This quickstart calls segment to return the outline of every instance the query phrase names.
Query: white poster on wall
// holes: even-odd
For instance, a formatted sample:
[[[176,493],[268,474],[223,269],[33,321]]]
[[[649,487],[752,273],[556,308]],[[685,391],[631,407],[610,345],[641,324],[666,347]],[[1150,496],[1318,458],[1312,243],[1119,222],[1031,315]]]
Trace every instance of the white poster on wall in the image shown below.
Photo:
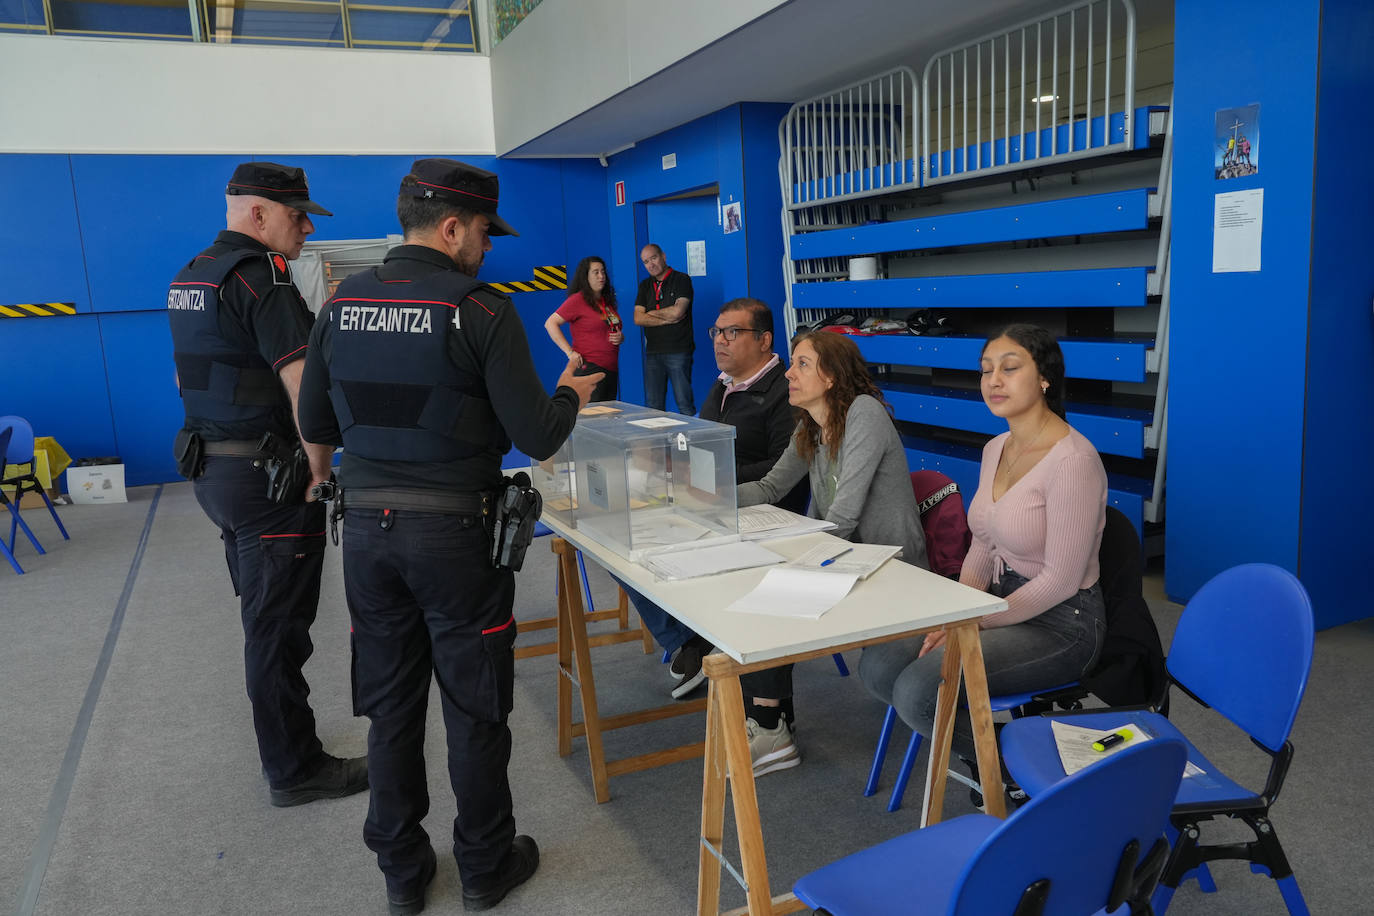
[[[697,277],[706,275],[706,252],[704,240],[686,241],[687,272],[689,276]]]
[[[1212,272],[1254,272],[1261,270],[1261,253],[1263,206],[1263,188],[1215,194],[1214,210],[1214,244]]]

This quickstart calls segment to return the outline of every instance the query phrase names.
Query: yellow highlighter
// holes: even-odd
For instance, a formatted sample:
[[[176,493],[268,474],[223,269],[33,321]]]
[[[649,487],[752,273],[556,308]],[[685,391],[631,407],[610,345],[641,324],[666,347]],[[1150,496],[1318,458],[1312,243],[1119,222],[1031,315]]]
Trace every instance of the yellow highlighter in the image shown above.
[[[1104,736],[1092,744],[1092,748],[1096,751],[1103,752],[1123,742],[1128,741],[1134,736],[1129,729],[1122,728]]]

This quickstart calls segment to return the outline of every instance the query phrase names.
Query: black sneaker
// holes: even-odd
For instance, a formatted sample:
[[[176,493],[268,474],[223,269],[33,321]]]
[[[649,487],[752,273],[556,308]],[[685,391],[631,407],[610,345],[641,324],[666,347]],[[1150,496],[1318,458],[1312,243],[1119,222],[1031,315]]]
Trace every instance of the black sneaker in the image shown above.
[[[670,693],[674,699],[684,698],[699,687],[707,679],[701,664],[703,657],[715,648],[712,644],[699,638],[693,638],[681,647],[675,656],[670,667],[674,676],[679,681]]]
[[[539,863],[539,852],[535,841],[527,835],[517,835],[490,884],[484,884],[481,890],[464,886],[463,891],[464,909],[470,911],[487,910],[499,904],[511,890],[528,880],[537,870]]]
[[[366,756],[345,759],[324,755],[324,761],[312,776],[300,783],[285,789],[270,789],[270,803],[277,807],[290,807],[323,799],[340,798],[368,789],[368,772]]]
[[[391,916],[415,916],[424,910],[427,887],[433,882],[437,869],[436,856],[432,847],[426,844],[425,849],[426,857],[422,865],[421,873],[417,882],[408,888],[393,890],[390,880],[387,887],[387,902]]]

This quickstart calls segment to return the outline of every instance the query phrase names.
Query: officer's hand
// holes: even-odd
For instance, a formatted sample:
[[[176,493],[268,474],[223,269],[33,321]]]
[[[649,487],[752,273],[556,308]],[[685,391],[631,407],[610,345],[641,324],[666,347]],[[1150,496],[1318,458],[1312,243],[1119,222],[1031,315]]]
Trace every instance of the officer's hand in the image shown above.
[[[304,500],[308,503],[316,500],[312,493],[316,485],[327,483],[331,477],[327,475],[323,478],[316,478],[309,481],[306,486]]]
[[[605,376],[605,372],[599,372],[586,375],[575,375],[574,371],[578,368],[571,359],[557,382],[558,387],[571,387],[579,396],[579,409],[588,405],[592,393],[596,386]]]

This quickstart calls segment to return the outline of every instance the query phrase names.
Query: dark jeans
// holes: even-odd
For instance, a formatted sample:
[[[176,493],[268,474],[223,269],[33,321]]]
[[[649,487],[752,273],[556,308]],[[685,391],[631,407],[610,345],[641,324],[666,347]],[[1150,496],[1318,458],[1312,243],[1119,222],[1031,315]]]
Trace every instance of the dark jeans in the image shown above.
[[[583,366],[576,370],[574,374],[580,376],[601,372],[605,373],[605,378],[598,382],[593,390],[589,402],[598,402],[616,400],[618,396],[618,372],[593,363],[584,361]]]
[[[491,882],[516,833],[507,771],[512,739],[507,723],[513,700],[515,622],[512,617],[514,582],[512,571],[492,569],[488,559],[489,535],[478,517],[390,511],[390,528],[382,528],[382,510],[359,509],[346,512],[343,551],[345,586],[354,629],[356,711],[370,719],[368,754],[371,801],[363,835],[391,886],[410,886],[419,879],[429,838],[421,823],[430,808],[423,752],[431,670],[438,684],[446,730],[449,775],[458,810],[453,829],[453,848],[464,887],[479,888]]]
[[[1105,611],[1098,583],[1039,615],[1019,624],[983,630],[980,634],[989,691],[994,696],[1048,689],[1078,679],[1094,664],[1105,637]],[[919,734],[931,736],[944,651],[941,647],[918,659],[923,637],[864,648],[859,665],[860,678],[873,695],[895,707],[901,718]],[[953,750],[969,760],[975,756],[970,718],[966,709],[966,695],[961,685],[960,705],[955,724]],[[1003,598],[1028,580],[1009,569],[988,591]]]
[[[693,353],[689,352],[674,353],[646,353],[644,357],[644,385],[646,406],[665,411],[667,383],[671,380],[678,414],[694,416],[696,411],[691,383]]]
[[[268,500],[265,471],[253,466],[250,458],[207,457],[204,474],[193,482],[195,497],[207,516],[219,527],[234,591],[240,598],[244,635],[245,678],[262,765],[272,788],[287,788],[310,777],[322,762],[323,752],[308,699],[309,687],[301,671],[314,650],[308,630],[316,618],[325,545],[324,503],[279,506]]]

